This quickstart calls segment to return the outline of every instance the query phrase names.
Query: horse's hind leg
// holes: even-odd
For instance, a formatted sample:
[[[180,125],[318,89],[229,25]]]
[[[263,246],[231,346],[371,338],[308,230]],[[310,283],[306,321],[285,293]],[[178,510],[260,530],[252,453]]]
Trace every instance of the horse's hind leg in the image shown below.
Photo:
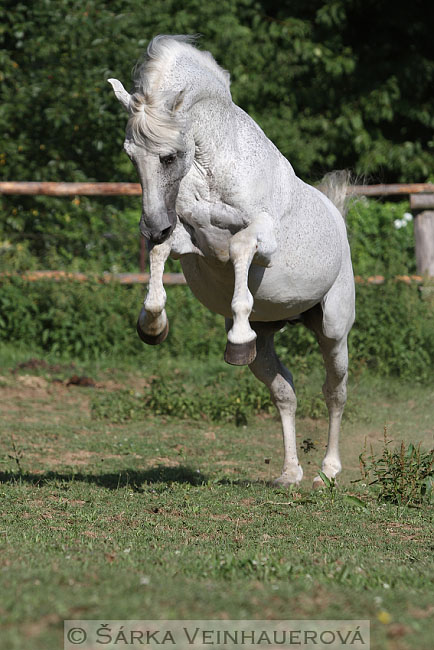
[[[342,468],[339,453],[339,441],[340,427],[347,396],[348,360],[348,354],[347,339],[349,327],[345,328],[341,336],[331,337],[324,334],[324,317],[322,307],[318,305],[304,315],[303,321],[305,325],[315,333],[324,359],[326,374],[326,379],[323,387],[323,391],[329,414],[328,442],[325,456],[322,463],[322,472],[329,478],[335,478]],[[320,476],[316,476],[313,483],[314,488],[321,488],[324,484]],[[348,324],[352,324],[351,317]]]
[[[148,287],[148,292],[138,319],[137,326],[137,331],[139,336],[142,341],[150,345],[156,345],[161,343],[166,339],[169,328],[167,316],[165,311],[166,293],[164,289],[163,280],[164,265],[171,251],[171,240],[169,239],[163,243],[155,246],[151,249],[149,254],[150,266],[150,277]]]
[[[298,461],[296,444],[295,423],[295,415],[297,402],[291,373],[285,368],[277,356],[274,346],[274,333],[283,326],[284,322],[278,323],[251,323],[257,333],[256,347],[257,351],[256,357],[249,367],[255,376],[269,388],[272,399],[278,410],[281,418],[283,432],[284,452],[284,462],[281,476],[275,480],[275,484],[284,486],[299,483],[303,476],[303,471]]]

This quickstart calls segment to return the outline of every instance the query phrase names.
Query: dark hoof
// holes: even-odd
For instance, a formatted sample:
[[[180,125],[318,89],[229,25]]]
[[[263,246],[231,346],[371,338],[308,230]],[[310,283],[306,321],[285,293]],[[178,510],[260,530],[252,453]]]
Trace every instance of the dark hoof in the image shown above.
[[[169,324],[167,320],[164,330],[160,334],[156,335],[151,335],[147,334],[142,330],[138,320],[137,325],[137,332],[140,339],[145,343],[149,345],[156,345],[160,344],[166,340],[169,330]]]
[[[246,344],[235,344],[228,341],[225,349],[224,358],[228,364],[240,366],[252,364],[256,356],[256,338]]]

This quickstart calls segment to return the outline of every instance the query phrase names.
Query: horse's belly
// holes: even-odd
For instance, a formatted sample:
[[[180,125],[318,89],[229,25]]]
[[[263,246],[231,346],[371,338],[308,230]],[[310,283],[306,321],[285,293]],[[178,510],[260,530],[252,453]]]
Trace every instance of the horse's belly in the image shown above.
[[[330,288],[336,276],[332,279],[325,273],[319,274],[315,277],[308,273],[303,277],[301,272],[294,273],[293,268],[276,263],[267,269],[254,264],[250,268],[248,285],[254,299],[254,303],[250,319],[254,321],[273,321],[287,319],[302,313],[320,301]],[[234,274],[232,264],[211,265],[203,258],[196,255],[186,255],[181,258],[181,264],[188,284],[193,293],[202,304],[212,311],[227,317],[232,317],[231,303],[234,289]]]
[[[250,320],[265,321],[283,320],[300,314],[319,302],[331,287],[330,279],[324,277],[318,277],[315,282],[302,278],[298,278],[278,265],[265,269],[252,264],[249,275],[249,288],[254,298],[254,304]]]

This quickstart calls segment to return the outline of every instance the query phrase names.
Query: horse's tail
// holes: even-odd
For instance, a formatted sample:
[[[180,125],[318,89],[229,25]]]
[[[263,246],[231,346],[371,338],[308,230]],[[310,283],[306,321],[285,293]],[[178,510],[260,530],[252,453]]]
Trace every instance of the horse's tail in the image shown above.
[[[352,194],[351,189],[352,185],[351,180],[351,173],[346,170],[338,170],[326,174],[321,181],[318,187],[332,202],[337,208],[345,219],[350,204],[352,200]]]

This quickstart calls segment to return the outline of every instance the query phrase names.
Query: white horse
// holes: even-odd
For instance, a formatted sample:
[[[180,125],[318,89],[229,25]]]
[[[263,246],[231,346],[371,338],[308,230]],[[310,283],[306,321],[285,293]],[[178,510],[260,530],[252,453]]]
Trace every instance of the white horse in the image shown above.
[[[159,344],[167,337],[166,295],[162,281],[164,265],[169,255],[180,260],[188,284],[198,300],[211,310],[226,317],[228,339],[224,359],[234,365],[248,364],[255,376],[267,385],[283,422],[284,460],[282,475],[275,482],[283,486],[299,482],[304,475],[297,456],[295,429],[296,398],[291,374],[281,363],[274,350],[274,334],[290,320],[301,320],[317,337],[325,362],[326,378],[323,390],[329,413],[328,445],[321,469],[327,477],[334,478],[341,469],[338,447],[340,424],[345,403],[348,364],[347,337],[354,320],[354,281],[345,223],[341,213],[346,186],[341,182],[332,201],[324,194],[300,180],[288,163],[255,122],[231,100],[229,74],[217,65],[211,54],[194,48],[188,36],[156,36],[149,45],[146,60],[136,69],[134,94],[129,94],[117,79],[109,79],[117,98],[129,113],[124,148],[137,170],[142,186],[141,233],[148,241],[150,272],[148,292],[138,322],[138,332],[144,343]],[[313,487],[322,486],[322,479],[317,475]]]

